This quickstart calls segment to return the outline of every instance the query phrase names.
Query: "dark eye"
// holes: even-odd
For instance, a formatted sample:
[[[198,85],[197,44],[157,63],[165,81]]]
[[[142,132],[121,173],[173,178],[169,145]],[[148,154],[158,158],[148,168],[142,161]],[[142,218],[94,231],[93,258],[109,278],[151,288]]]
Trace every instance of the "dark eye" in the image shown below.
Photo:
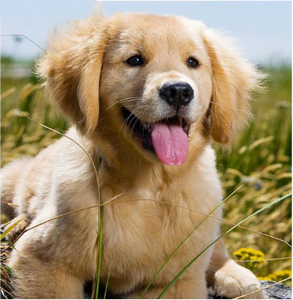
[[[136,67],[134,66],[140,66],[144,64],[144,62],[143,58],[139,55],[134,55],[136,56],[133,56],[127,59],[126,62],[128,65]]]
[[[187,63],[188,67],[192,68],[196,68],[200,65],[199,64],[198,60],[192,57],[190,57],[187,59]]]

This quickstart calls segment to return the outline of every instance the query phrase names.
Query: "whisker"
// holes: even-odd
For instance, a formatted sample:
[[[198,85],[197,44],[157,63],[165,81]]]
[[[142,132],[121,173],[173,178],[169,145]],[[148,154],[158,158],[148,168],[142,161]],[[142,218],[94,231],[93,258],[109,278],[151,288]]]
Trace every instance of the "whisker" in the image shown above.
[[[129,119],[130,118],[132,117],[133,119],[137,117],[134,115],[134,113],[137,109],[138,111],[138,108],[136,109],[132,112],[131,112],[130,116],[126,119],[124,121],[121,125],[119,130],[117,134],[117,141],[118,143],[118,139],[121,133],[121,131],[124,126],[126,127],[127,125],[127,123]],[[132,121],[131,119],[130,124]]]
[[[131,136],[132,138],[133,132],[135,127],[137,122],[138,122],[138,118],[136,118],[135,122],[132,127],[131,130],[130,138]]]
[[[105,110],[108,110],[117,104],[121,104],[122,102],[122,104],[127,102],[127,103],[129,107],[129,102],[135,102],[141,100],[141,97],[130,97],[126,98],[120,99],[115,102],[107,107]]]

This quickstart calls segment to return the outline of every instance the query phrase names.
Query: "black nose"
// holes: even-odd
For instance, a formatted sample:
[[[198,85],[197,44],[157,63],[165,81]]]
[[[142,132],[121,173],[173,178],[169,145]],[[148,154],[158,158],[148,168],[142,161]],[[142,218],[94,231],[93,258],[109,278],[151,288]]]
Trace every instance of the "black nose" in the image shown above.
[[[178,110],[181,106],[185,106],[188,105],[193,98],[194,96],[194,92],[191,86],[186,82],[167,82],[159,89],[160,97],[165,100],[168,104],[175,106]]]

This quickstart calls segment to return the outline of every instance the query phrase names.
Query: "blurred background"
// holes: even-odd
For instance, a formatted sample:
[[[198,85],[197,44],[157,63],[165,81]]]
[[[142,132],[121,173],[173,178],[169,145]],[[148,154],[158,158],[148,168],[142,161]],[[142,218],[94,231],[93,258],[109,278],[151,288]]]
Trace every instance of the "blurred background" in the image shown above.
[[[262,1],[149,1],[109,1],[99,2],[92,0],[52,0],[48,1],[28,0],[0,0],[1,34],[24,34],[40,46],[45,47],[49,31],[53,31],[57,24],[62,23],[72,19],[85,18],[96,4],[100,4],[105,15],[111,15],[117,12],[133,11],[138,12],[144,12],[161,14],[182,15],[192,19],[202,20],[207,26],[225,31],[231,36],[237,39],[247,58],[257,63],[279,63],[283,61],[291,62],[291,2],[275,1],[266,2]],[[30,42],[20,37],[2,37],[2,54],[18,58],[32,59],[39,55],[40,49]]]
[[[291,2],[281,1],[244,1],[240,2],[234,1],[146,1],[105,1],[100,4],[105,15],[109,16],[117,12],[133,11],[186,16],[188,18],[201,20],[209,27],[220,29],[236,39],[245,57],[253,62],[268,75],[265,83],[267,92],[253,95],[252,106],[255,118],[250,125],[237,139],[229,152],[214,144],[218,159],[217,163],[225,198],[239,187],[243,186],[225,203],[223,230],[226,230],[258,209],[291,192],[291,130],[292,126],[291,103],[292,80],[291,75]],[[39,122],[61,132],[67,131],[68,125],[64,119],[58,115],[44,95],[42,87],[32,71],[35,60],[46,46],[48,34],[56,28],[57,24],[73,19],[85,18],[97,2],[92,0],[50,0],[45,1],[31,0],[0,0],[1,36],[1,162],[2,166],[17,157],[36,154],[59,136],[55,133],[17,114],[20,111]],[[226,243],[231,256],[250,269],[258,276],[270,280],[280,280],[291,276],[291,197],[277,205],[244,223],[245,228],[239,228],[226,236]],[[289,279],[285,284],[292,285]]]

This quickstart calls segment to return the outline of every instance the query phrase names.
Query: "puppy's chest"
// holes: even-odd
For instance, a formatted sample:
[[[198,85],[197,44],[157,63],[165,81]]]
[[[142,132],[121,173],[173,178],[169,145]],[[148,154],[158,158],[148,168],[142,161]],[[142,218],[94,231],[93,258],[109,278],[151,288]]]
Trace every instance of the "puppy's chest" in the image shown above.
[[[149,189],[139,189],[126,191],[118,198],[104,207],[104,228],[103,235],[104,259],[116,266],[120,266],[121,270],[127,270],[129,264],[142,266],[140,265],[159,267],[168,257],[185,237],[193,231],[196,226],[200,224],[204,218],[203,214],[196,212],[197,201],[193,196],[194,190],[179,189],[177,186],[176,193],[171,187],[161,191]],[[190,253],[190,248],[194,248],[195,252],[205,246],[202,241],[203,231],[205,231],[206,240],[207,244],[212,238],[216,224],[212,222],[208,228],[199,227],[185,243],[180,251],[180,255],[185,255],[186,252]],[[111,199],[114,195],[108,190],[101,195],[105,199]],[[209,207],[201,210],[208,212]],[[121,261],[121,257],[126,258]]]

